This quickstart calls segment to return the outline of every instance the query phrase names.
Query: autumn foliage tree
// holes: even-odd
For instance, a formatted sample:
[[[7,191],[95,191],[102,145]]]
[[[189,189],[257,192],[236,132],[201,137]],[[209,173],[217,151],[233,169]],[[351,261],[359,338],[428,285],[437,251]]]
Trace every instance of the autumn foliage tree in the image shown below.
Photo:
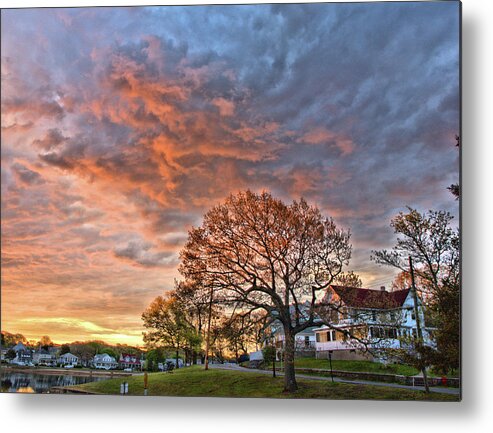
[[[401,282],[409,280],[410,271],[408,261],[409,256],[415,265],[416,284],[417,290],[426,302],[436,327],[436,339],[438,352],[434,356],[433,363],[443,371],[459,367],[460,331],[460,242],[458,230],[451,227],[452,216],[448,212],[440,211],[430,211],[426,213],[421,213],[414,209],[409,208],[407,213],[400,213],[391,221],[391,225],[398,236],[396,245],[390,250],[374,251],[372,257],[376,262],[397,268],[402,272],[399,278]]]
[[[190,230],[187,242],[180,255],[182,262],[179,270],[186,279],[200,278],[203,283],[220,296],[225,304],[246,311],[262,311],[281,322],[285,337],[285,371],[284,380],[285,390],[292,391],[297,389],[294,366],[295,335],[304,329],[319,323],[316,314],[316,308],[323,292],[338,276],[351,257],[350,232],[337,227],[333,219],[323,216],[319,210],[302,199],[287,205],[267,192],[259,194],[249,191],[230,196],[225,202],[214,207],[205,215],[202,226]]]
[[[144,333],[144,342],[150,347],[157,347],[162,346],[174,349],[176,354],[176,367],[178,367],[179,354],[180,350],[185,350],[189,351],[193,348],[200,345],[200,336],[192,324],[187,319],[185,311],[173,292],[169,292],[165,297],[159,296],[152,302],[142,315],[144,326],[148,331]]]
[[[42,336],[39,342],[39,346],[43,348],[44,349],[46,349],[53,346],[54,344],[49,336],[45,335],[46,336]]]

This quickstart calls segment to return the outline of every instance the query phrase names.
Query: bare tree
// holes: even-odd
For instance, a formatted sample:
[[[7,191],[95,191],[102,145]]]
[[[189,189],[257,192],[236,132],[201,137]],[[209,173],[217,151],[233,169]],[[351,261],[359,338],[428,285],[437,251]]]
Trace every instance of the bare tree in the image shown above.
[[[373,251],[371,258],[378,263],[394,267],[409,275],[408,256],[412,257],[415,267],[415,273],[421,284],[418,291],[428,294],[436,294],[443,284],[459,285],[459,269],[460,258],[459,241],[459,233],[449,225],[453,218],[448,212],[440,211],[430,211],[425,215],[412,208],[408,208],[408,213],[400,213],[390,222],[396,234],[401,234],[392,250]]]
[[[361,278],[356,274],[352,271],[341,273],[339,276],[338,275],[335,282],[339,285],[350,287],[362,288],[363,284]]]
[[[447,189],[451,192],[456,199],[457,200],[459,200],[460,196],[460,187],[459,183],[454,183],[456,184],[451,184]],[[459,149],[461,142],[460,138],[457,134],[456,137],[456,147],[458,147]]]
[[[374,251],[371,258],[378,263],[387,265],[401,270],[407,280],[410,275],[410,269],[407,260],[411,257],[416,278],[416,288],[426,302],[433,315],[433,319],[437,327],[436,336],[438,352],[434,361],[443,371],[459,367],[460,331],[460,242],[458,230],[452,228],[450,224],[453,218],[448,212],[440,211],[432,211],[422,214],[415,210],[408,207],[409,213],[401,213],[391,220],[391,224],[396,234],[401,235],[392,250]]]
[[[258,315],[253,314],[249,312],[244,313],[240,312],[235,312],[229,317],[225,316],[222,322],[222,332],[223,338],[227,341],[229,349],[234,355],[237,363],[239,360],[240,354],[247,354],[249,346],[256,343],[257,331],[257,321],[263,322],[264,318]]]
[[[334,280],[348,263],[351,255],[350,233],[337,227],[331,218],[323,217],[317,208],[309,205],[302,199],[287,205],[266,192],[259,194],[247,191],[230,196],[224,203],[214,207],[205,215],[202,226],[190,230],[188,240],[181,254],[180,272],[188,279],[200,278],[222,296],[225,303],[248,311],[265,311],[269,316],[278,320],[282,323],[286,343],[284,384],[287,391],[297,390],[294,365],[295,334],[320,322],[315,313],[321,294]]]
[[[189,280],[176,282],[175,296],[187,318],[187,320],[195,329],[202,342],[207,341],[208,331],[209,315],[212,323],[213,318],[221,315],[220,307],[216,305],[211,305],[210,296],[210,290],[204,287],[199,280]],[[193,349],[191,355],[193,364],[197,363],[197,354],[201,350],[200,346]]]

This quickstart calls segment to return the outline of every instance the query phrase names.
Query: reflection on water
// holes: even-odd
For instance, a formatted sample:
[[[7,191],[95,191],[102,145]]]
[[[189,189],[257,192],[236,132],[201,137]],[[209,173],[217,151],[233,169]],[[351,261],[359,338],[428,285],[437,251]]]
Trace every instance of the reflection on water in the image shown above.
[[[39,374],[31,372],[27,373],[19,372],[2,372],[0,375],[0,380],[1,392],[35,393],[45,393],[49,392],[50,388],[56,386],[65,386],[74,385],[107,379],[107,377],[93,376],[59,375],[52,374],[54,375]]]
[[[22,387],[16,390],[18,391],[15,392],[22,393],[33,393],[35,392],[33,388],[29,387]]]

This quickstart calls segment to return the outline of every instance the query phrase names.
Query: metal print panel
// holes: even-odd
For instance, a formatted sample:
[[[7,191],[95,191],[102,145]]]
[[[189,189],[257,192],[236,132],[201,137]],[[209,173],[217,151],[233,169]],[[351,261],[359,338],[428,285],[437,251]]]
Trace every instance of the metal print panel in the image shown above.
[[[1,391],[6,392],[180,396],[460,401],[460,234],[459,230],[460,76],[460,2],[340,3],[18,9],[1,10],[2,236],[1,267]]]

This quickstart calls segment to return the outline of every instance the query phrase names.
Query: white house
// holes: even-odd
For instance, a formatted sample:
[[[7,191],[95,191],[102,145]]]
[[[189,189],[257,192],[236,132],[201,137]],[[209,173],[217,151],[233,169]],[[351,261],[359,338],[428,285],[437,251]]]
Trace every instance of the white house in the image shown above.
[[[11,362],[12,364],[23,365],[28,365],[32,364],[33,358],[33,351],[29,348],[25,346],[21,341],[14,346],[13,345],[12,349],[16,354],[15,358]]]
[[[33,353],[33,361],[34,365],[39,365],[52,366],[56,365],[56,357],[55,352],[41,348]]]
[[[93,364],[96,369],[106,369],[104,370],[114,369],[118,367],[118,363],[115,358],[105,353],[101,354],[98,354],[94,356],[93,360]]]
[[[315,349],[316,336],[314,331],[317,327],[309,327],[295,335],[295,351],[299,353],[302,352],[309,352]],[[280,350],[284,349],[285,341],[285,336],[283,330],[281,326],[272,328],[272,342],[277,349]]]
[[[142,370],[142,369],[144,362],[142,355],[131,354],[127,353],[121,353],[120,356],[118,363],[120,368],[127,369],[138,370]]]
[[[316,327],[312,326],[305,329],[295,335],[295,352],[299,355],[313,355],[315,348],[315,331]],[[278,353],[283,351],[285,346],[285,336],[283,326],[279,320],[274,320],[265,331],[265,338],[264,345],[270,344],[275,346],[278,352]],[[298,313],[301,313],[301,322],[308,320],[309,312],[310,303],[303,303],[298,306],[299,310]],[[291,304],[290,309],[291,314],[295,314],[295,306]]]
[[[79,363],[79,358],[76,356],[70,353],[65,353],[58,358],[58,363],[59,363],[64,366],[70,365],[75,366]]]
[[[377,290],[332,285],[328,289],[325,300],[331,307],[327,313],[330,326],[324,325],[314,330],[316,342],[315,341],[316,358],[325,358],[330,351],[334,359],[370,359],[374,356],[365,353],[361,350],[366,346],[370,348],[398,348],[404,345],[404,337],[412,337],[418,334],[412,293],[409,289],[389,292],[383,287]],[[418,298],[418,309],[424,342],[429,345],[434,345],[431,336],[431,329],[426,327],[422,303]]]
[[[169,363],[173,364],[176,369],[177,362],[176,358],[168,358],[164,360],[166,364]],[[178,368],[183,368],[184,366],[183,360],[180,358],[178,358]]]

